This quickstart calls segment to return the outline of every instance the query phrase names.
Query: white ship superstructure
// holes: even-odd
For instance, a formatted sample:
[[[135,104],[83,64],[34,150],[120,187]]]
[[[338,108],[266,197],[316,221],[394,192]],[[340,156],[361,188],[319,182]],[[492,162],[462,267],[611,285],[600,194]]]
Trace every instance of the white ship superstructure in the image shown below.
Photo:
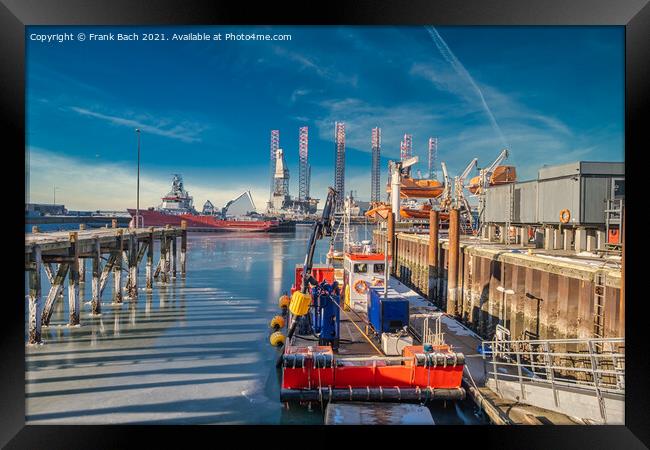
[[[162,203],[159,208],[162,211],[172,214],[182,214],[195,213],[193,205],[193,197],[184,189],[181,175],[175,174],[172,181],[172,190],[162,198]]]

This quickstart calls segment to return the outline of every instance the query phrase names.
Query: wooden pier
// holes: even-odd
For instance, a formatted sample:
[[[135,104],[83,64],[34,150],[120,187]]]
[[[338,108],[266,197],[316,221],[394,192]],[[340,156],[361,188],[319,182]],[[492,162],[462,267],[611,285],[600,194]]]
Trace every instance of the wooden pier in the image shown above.
[[[81,300],[79,294],[79,284],[86,282],[86,260],[92,260],[91,282],[92,286],[91,315],[101,315],[101,298],[112,272],[114,285],[113,302],[118,304],[123,302],[122,271],[126,272],[125,288],[127,297],[132,301],[138,301],[138,266],[146,255],[146,290],[153,289],[153,278],[159,279],[164,284],[177,276],[177,239],[180,238],[180,267],[181,277],[186,275],[187,249],[187,227],[184,220],[181,227],[147,228],[117,228],[117,221],[113,220],[113,228],[86,230],[83,223],[79,231],[67,232],[39,233],[37,226],[33,228],[33,233],[25,235],[25,270],[29,272],[29,327],[28,344],[37,344],[41,342],[41,327],[49,325],[55,302],[63,299],[64,282],[68,278],[69,326],[80,326]],[[42,270],[52,285],[43,303],[41,288]],[[154,270],[154,240],[160,241],[160,255]]]

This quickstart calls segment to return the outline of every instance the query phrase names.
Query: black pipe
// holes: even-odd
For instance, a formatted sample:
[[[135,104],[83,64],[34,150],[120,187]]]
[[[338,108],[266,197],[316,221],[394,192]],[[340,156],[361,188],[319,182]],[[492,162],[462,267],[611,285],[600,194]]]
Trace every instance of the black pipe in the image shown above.
[[[332,401],[340,402],[345,401],[397,402],[418,402],[430,400],[465,400],[465,388],[438,389],[430,388],[394,388],[355,388],[347,389],[343,388],[289,389],[281,389],[280,396],[280,402],[321,401],[325,402]]]

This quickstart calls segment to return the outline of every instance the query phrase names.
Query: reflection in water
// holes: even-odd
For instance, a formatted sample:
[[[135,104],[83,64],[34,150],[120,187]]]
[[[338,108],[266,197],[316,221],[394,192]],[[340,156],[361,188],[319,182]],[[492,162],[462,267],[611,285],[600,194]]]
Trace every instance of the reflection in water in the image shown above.
[[[270,296],[272,300],[278,299],[283,291],[283,286],[282,286],[284,271],[283,259],[284,257],[282,240],[273,240],[271,243],[273,259],[271,266],[271,275],[270,279],[271,283],[270,288]],[[284,287],[285,291],[286,287]]]
[[[113,318],[114,325],[113,330],[113,336],[115,337],[119,337],[120,335],[121,310],[121,306],[114,307]]]
[[[145,304],[145,318],[149,319],[151,313],[151,309],[153,301],[153,291],[151,291],[147,290],[145,294],[146,299]]]
[[[197,233],[188,235],[187,275],[165,285],[156,280],[153,291],[142,290],[137,301],[126,301],[120,305],[111,304],[113,284],[111,277],[102,296],[102,315],[90,316],[91,305],[83,303],[80,328],[66,328],[68,304],[60,299],[56,302],[50,328],[44,328],[45,345],[26,347],[26,366],[27,422],[42,424],[168,423],[185,424],[237,424],[322,423],[323,413],[317,405],[311,412],[295,405],[286,411],[279,402],[278,372],[275,367],[276,350],[267,344],[269,318],[278,311],[277,297],[293,283],[293,267],[303,262],[310,227],[298,227],[295,233],[241,235]],[[329,243],[324,239],[318,243],[314,261],[323,261]],[[443,411],[452,423],[458,423],[457,414],[451,405]],[[144,286],[144,265],[140,270],[139,286]],[[43,292],[45,296],[50,286],[43,275]]]

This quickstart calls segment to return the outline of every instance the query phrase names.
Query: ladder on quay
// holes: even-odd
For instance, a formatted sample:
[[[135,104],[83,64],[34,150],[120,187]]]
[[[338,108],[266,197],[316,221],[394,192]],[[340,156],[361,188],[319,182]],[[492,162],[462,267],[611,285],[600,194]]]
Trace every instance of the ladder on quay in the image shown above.
[[[605,211],[605,217],[607,242],[605,246],[606,250],[613,250],[620,251],[622,243],[621,239],[622,227],[623,207],[624,207],[622,199],[609,199],[607,202],[607,207]],[[610,230],[617,230],[618,234],[618,242],[609,243]]]
[[[594,284],[593,307],[594,314],[593,319],[593,332],[594,338],[600,339],[604,337],[604,313],[606,286],[606,275],[602,272],[597,272],[594,278]],[[598,343],[593,345],[598,352],[602,352],[602,344]]]

